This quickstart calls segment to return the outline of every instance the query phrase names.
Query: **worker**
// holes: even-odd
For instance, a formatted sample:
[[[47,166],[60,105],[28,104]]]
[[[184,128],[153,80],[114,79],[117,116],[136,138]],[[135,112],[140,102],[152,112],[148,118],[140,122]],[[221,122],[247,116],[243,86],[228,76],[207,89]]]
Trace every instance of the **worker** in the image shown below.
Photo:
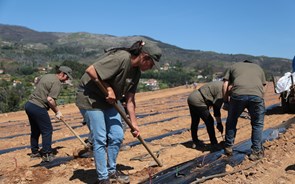
[[[263,97],[264,95],[264,87],[266,84],[266,80],[264,72],[262,68],[258,65],[247,60],[243,62],[239,62],[234,64],[227,70],[223,79],[224,82],[223,87],[224,101],[229,103],[228,116],[226,122],[225,146],[224,150],[225,154],[229,156],[233,154],[233,149],[232,149],[237,131],[237,124],[238,118],[246,107],[250,115],[252,130],[251,140],[252,144],[251,149],[252,151],[248,158],[251,160],[256,160],[260,159],[264,157],[262,142],[262,133],[264,124],[265,106]],[[228,88],[229,84],[231,86],[230,93]]]
[[[113,105],[125,95],[126,99],[126,105],[130,120],[135,130],[132,133],[134,137],[138,137],[140,133],[135,112],[135,92],[140,79],[141,71],[152,69],[154,65],[159,65],[159,61],[161,56],[161,49],[154,44],[141,41],[137,41],[129,48],[116,48],[110,49],[94,63],[87,68],[85,73],[82,77],[78,89],[76,103],[86,122],[90,129],[93,143],[93,149],[94,157],[98,179],[97,183],[109,183],[115,180],[121,183],[128,183],[130,178],[126,175],[121,173],[116,170],[116,161],[124,135],[122,124],[121,117]],[[97,83],[103,84],[107,91],[107,97],[97,85]]]
[[[216,138],[214,126],[214,120],[209,110],[213,106],[213,111],[217,124],[217,129],[223,134],[223,127],[221,119],[221,112],[220,112],[223,102],[222,89],[223,81],[215,81],[206,84],[202,86],[202,87],[198,89],[193,91],[189,96],[187,100],[190,112],[191,118],[191,135],[193,142],[193,148],[201,147],[205,146],[203,141],[198,138],[198,127],[201,118],[203,120],[206,126],[210,141],[212,151],[218,149],[218,142]]]

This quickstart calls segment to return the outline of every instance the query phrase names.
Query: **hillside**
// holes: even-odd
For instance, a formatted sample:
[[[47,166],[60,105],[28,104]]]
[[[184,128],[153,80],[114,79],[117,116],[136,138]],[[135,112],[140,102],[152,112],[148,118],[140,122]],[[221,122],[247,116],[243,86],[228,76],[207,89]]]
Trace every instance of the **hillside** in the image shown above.
[[[294,114],[284,114],[279,104],[278,94],[274,94],[272,82],[267,84],[265,96],[265,104],[267,108],[264,126],[264,138],[265,158],[255,163],[246,158],[251,149],[251,145],[238,146],[251,138],[251,129],[250,120],[244,116],[239,117],[235,142],[234,153],[233,157],[226,157],[221,149],[210,153],[209,138],[203,121],[200,122],[198,134],[200,139],[205,142],[206,147],[193,149],[192,145],[190,127],[191,120],[186,100],[193,89],[183,86],[157,91],[140,93],[136,94],[138,121],[141,135],[152,152],[156,155],[163,166],[157,168],[154,161],[142,144],[138,144],[138,140],[131,135],[130,130],[126,130],[124,143],[132,146],[130,150],[120,151],[117,161],[118,170],[130,176],[130,183],[135,184],[143,182],[156,184],[169,183],[196,183],[196,178],[202,180],[211,178],[205,184],[234,184],[238,183],[243,184],[257,183],[290,184],[295,182],[295,171],[294,154],[295,150],[294,121]],[[30,159],[29,155],[30,133],[30,126],[24,110],[10,113],[0,114],[0,163],[0,183],[37,184],[44,183],[49,184],[64,183],[75,184],[94,183],[97,178],[94,162],[91,154],[80,158],[72,157],[75,151],[84,147],[64,123],[56,120],[54,114],[50,111],[54,129],[53,136],[53,147],[57,155],[55,160],[51,163],[40,165],[41,159]],[[64,119],[82,139],[86,138],[89,132],[86,126],[82,126],[83,119],[75,104],[68,104],[59,108],[64,115]],[[290,129],[276,128],[285,122],[292,122]],[[225,136],[215,130],[218,141],[221,146]],[[224,124],[227,115],[226,111],[222,110],[221,117]],[[182,182],[193,174],[197,174],[191,181]],[[187,169],[188,162],[192,164],[191,169]],[[235,158],[242,158],[242,162],[237,162]],[[206,170],[210,170],[209,176]]]
[[[82,32],[74,33],[39,32],[20,26],[13,26],[0,24],[0,47],[1,51],[0,60],[0,67],[8,67],[16,63],[19,65],[35,66],[44,66],[51,63],[61,63],[66,60],[89,64],[96,58],[104,52],[104,49],[116,46],[129,46],[134,42],[141,39],[158,45],[163,51],[162,63],[168,63],[172,66],[180,62],[183,67],[201,71],[207,69],[211,72],[221,72],[234,62],[238,62],[247,59],[257,63],[269,74],[280,75],[290,70],[291,66],[291,60],[283,58],[276,58],[264,56],[255,56],[240,54],[223,54],[209,51],[193,50],[184,49],[144,36],[137,36],[119,37],[110,35],[94,34]]]

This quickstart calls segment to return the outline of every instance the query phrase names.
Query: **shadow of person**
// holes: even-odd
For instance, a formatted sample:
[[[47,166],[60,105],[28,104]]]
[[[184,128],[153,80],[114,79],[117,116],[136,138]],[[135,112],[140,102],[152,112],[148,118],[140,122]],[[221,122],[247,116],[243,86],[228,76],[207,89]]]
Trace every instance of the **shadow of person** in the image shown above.
[[[207,144],[202,142],[202,145],[196,145],[192,142],[194,141],[189,141],[181,143],[181,144],[187,148],[195,149],[199,151],[205,152],[206,151],[210,151],[211,146],[210,145],[212,144]]]
[[[285,171],[294,170],[295,172],[295,164],[291,165],[288,165],[290,166],[286,167]]]
[[[70,178],[69,180],[71,181],[77,179],[84,183],[90,184],[91,183],[95,183],[97,180],[97,174],[95,169],[83,170],[85,169],[77,169],[79,170],[74,170],[73,174]]]
[[[91,183],[95,183],[97,180],[97,176],[96,169],[87,169],[89,170],[81,169],[77,169],[79,170],[75,170],[69,180],[71,181],[77,179],[84,183],[91,184]],[[121,164],[117,164],[117,170],[122,171],[127,170],[131,170],[135,168],[128,166],[126,166]]]
[[[265,115],[281,114],[285,114],[284,110],[282,106],[275,106],[266,110]]]
[[[53,147],[52,151],[55,156],[58,152],[58,150],[64,148],[63,146],[58,146],[54,148]]]
[[[133,170],[134,168],[133,167],[120,164],[117,164],[116,168],[117,166],[117,170],[124,171],[129,170]]]
[[[58,146],[54,148],[52,148],[52,153],[55,155],[57,155],[59,149],[65,148],[62,146]],[[40,149],[39,151],[40,155],[42,153],[42,149]],[[33,153],[29,152],[31,153],[27,153],[28,157],[29,156]]]

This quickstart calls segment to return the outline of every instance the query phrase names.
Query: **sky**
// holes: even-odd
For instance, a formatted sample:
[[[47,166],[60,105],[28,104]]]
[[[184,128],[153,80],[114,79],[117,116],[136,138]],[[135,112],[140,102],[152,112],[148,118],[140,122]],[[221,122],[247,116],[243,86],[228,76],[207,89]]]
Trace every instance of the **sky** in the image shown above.
[[[16,25],[25,27],[42,32],[85,32],[97,34],[105,34],[117,36],[129,36],[140,35],[147,36],[159,41],[185,49],[217,52],[227,54],[247,54],[255,56],[265,56],[292,59],[295,55],[295,0],[149,0],[145,1],[135,0],[0,0],[0,24]]]

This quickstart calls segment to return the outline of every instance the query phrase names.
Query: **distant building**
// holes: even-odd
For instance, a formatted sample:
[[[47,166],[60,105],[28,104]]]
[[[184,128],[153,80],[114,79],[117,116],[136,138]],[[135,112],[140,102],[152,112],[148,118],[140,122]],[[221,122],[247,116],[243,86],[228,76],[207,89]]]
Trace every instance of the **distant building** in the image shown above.
[[[14,88],[16,86],[18,85],[16,84],[22,84],[22,82],[18,80],[14,80],[13,83]]]
[[[198,74],[197,79],[203,79],[204,78],[203,75],[199,75]]]
[[[158,81],[154,79],[148,79],[147,81],[143,82],[148,89],[154,91],[155,90],[159,90],[160,89],[159,86]]]
[[[37,85],[40,80],[41,77],[35,77],[34,79],[34,83],[32,84]]]
[[[160,69],[167,71],[165,70],[169,70],[170,67],[169,63],[165,63],[163,66],[164,67]]]
[[[38,68],[38,73],[42,74],[46,74],[47,73],[47,69],[44,67],[38,67],[37,70]]]

